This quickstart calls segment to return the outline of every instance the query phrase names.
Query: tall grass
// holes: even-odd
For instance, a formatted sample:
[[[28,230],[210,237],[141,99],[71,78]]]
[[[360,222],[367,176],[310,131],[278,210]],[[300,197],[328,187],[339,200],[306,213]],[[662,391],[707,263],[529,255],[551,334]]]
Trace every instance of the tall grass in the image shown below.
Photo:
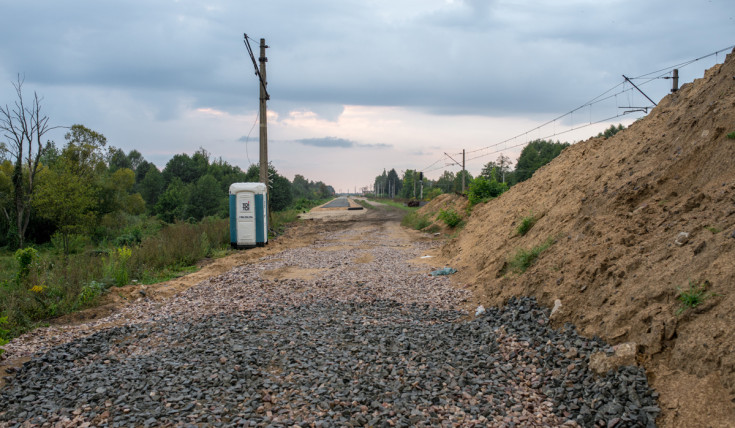
[[[109,287],[125,285],[132,280],[151,282],[164,277],[170,277],[172,271],[185,270],[197,261],[229,246],[229,223],[227,219],[208,218],[197,224],[179,223],[163,226],[158,233],[144,238],[139,245],[116,247],[109,249],[96,250],[67,255],[58,254],[51,251],[39,252],[37,258],[28,265],[28,272],[21,276],[17,275],[21,265],[8,256],[0,257],[0,265],[4,268],[0,276],[0,317],[7,317],[7,327],[12,338],[42,321],[93,305],[99,296]]]

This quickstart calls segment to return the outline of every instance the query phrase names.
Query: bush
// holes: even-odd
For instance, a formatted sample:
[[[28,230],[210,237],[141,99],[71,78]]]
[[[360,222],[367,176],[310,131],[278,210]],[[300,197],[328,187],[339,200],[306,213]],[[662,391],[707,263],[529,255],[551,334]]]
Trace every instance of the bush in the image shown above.
[[[481,203],[498,196],[507,190],[508,188],[507,184],[499,182],[496,179],[488,180],[481,175],[470,182],[469,186],[468,199],[471,206]]]
[[[521,222],[518,227],[517,229],[517,233],[522,236],[523,236],[535,225],[536,219],[532,214],[528,216],[523,218],[522,218]]]
[[[445,224],[451,228],[453,228],[460,224],[462,220],[461,216],[453,209],[449,208],[450,209],[441,209],[437,217],[438,219],[443,221]]]
[[[34,248],[28,247],[29,248],[20,249],[15,252],[15,257],[18,263],[18,271],[16,276],[16,280],[19,284],[27,277],[30,272],[31,267],[33,263],[37,260],[38,256],[38,252]]]
[[[429,201],[442,194],[442,190],[438,187],[434,187],[424,193],[424,200]]]

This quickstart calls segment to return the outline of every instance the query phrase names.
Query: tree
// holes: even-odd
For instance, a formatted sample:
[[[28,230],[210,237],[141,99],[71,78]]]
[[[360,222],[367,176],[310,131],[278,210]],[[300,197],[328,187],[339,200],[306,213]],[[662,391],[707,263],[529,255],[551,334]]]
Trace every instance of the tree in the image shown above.
[[[531,177],[535,171],[552,160],[561,153],[563,149],[570,145],[567,143],[562,143],[543,140],[534,140],[524,147],[517,161],[514,174],[516,182],[521,182]]]
[[[67,143],[63,149],[61,155],[69,171],[74,174],[90,179],[107,169],[103,149],[108,141],[105,136],[80,124],[74,124],[65,136]]]
[[[606,129],[602,132],[597,134],[597,137],[603,137],[606,139],[611,137],[620,131],[624,130],[626,128],[621,124],[620,123],[617,127],[614,125],[610,125],[610,127]]]
[[[159,197],[164,189],[164,179],[162,174],[154,165],[152,168],[148,168],[144,178],[137,187],[147,206],[152,210],[158,201]]]
[[[67,164],[55,169],[44,168],[39,175],[39,183],[33,203],[35,209],[40,216],[53,222],[56,227],[57,232],[61,234],[64,254],[69,254],[69,242],[72,235],[84,232],[93,222],[96,214],[94,210],[96,203],[95,193],[90,181],[81,176],[74,173],[69,169]]]
[[[206,174],[200,178],[192,188],[189,198],[189,215],[198,221],[207,216],[214,215],[220,206],[222,201],[226,199],[226,195],[222,192],[216,179],[211,174]]]
[[[110,147],[108,156],[109,158],[108,163],[110,172],[114,172],[120,169],[125,168],[133,170],[131,161],[122,149]]]
[[[171,223],[178,219],[179,220],[183,219],[187,211],[187,203],[189,199],[189,190],[179,177],[174,177],[164,192],[160,197],[154,208],[156,214],[164,221]]]
[[[495,179],[504,183],[506,182],[506,176],[512,172],[510,168],[511,164],[512,164],[510,158],[502,154],[496,160],[486,163],[481,172],[482,176],[489,180]]]
[[[392,198],[396,197],[400,192],[402,188],[402,182],[399,177],[395,169],[391,169],[387,175],[387,187],[386,189],[389,193],[389,197]]]
[[[436,187],[440,188],[443,193],[450,193],[454,191],[455,174],[450,171],[444,171],[436,183]]]
[[[48,125],[49,117],[42,113],[41,100],[36,92],[28,105],[22,94],[23,79],[19,76],[17,82],[13,84],[17,97],[13,107],[6,105],[0,107],[0,130],[9,143],[3,146],[3,151],[10,155],[10,159],[15,164],[12,176],[12,208],[3,212],[16,237],[18,246],[23,249],[26,232],[30,218],[35,187],[35,179],[39,170],[40,160],[44,147],[43,139],[46,133],[55,128]]]
[[[465,186],[468,186],[473,179],[472,175],[468,171],[458,171],[455,177],[452,190],[457,193],[462,192],[462,176],[464,172],[465,178]]]

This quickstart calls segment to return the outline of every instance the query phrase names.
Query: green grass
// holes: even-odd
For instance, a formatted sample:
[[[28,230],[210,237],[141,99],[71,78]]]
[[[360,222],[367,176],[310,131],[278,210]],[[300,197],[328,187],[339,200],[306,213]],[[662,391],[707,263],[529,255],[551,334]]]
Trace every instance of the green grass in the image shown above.
[[[722,230],[714,226],[707,226],[709,227],[704,227],[713,234],[717,234],[718,233]]]
[[[690,309],[696,308],[710,298],[717,295],[713,293],[707,293],[707,288],[712,285],[706,280],[699,284],[696,283],[690,280],[688,289],[683,290],[679,287],[677,298],[680,302],[680,306],[676,312],[677,316]]]
[[[509,259],[508,265],[513,272],[520,274],[524,272],[536,261],[540,254],[550,247],[554,242],[554,238],[549,238],[543,243],[530,249],[518,249],[514,255]]]
[[[534,226],[536,222],[536,218],[532,215],[522,218],[520,223],[516,230],[519,236],[523,236]]]
[[[376,209],[376,207],[375,206],[370,204],[368,201],[364,200],[355,200],[357,203],[367,209]]]
[[[731,132],[727,134],[727,138],[730,139],[735,139],[735,131],[733,132]]]
[[[401,202],[399,202],[389,199],[379,199],[381,200],[369,199],[372,201],[380,203],[396,208],[406,211],[414,211],[418,210],[418,207],[409,207],[405,205]]]
[[[431,225],[431,221],[428,215],[424,214],[420,214],[416,211],[411,212],[404,216],[401,222],[401,225],[417,230],[421,230]]]

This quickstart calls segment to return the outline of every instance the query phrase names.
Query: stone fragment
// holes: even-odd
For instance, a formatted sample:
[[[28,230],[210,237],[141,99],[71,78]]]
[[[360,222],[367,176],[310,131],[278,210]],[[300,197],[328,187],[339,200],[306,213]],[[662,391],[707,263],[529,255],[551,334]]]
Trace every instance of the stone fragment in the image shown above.
[[[562,304],[561,300],[557,299],[554,302],[554,304],[550,314],[550,317],[554,317],[555,314],[558,313],[562,306]]]
[[[689,240],[690,235],[686,232],[680,232],[677,236],[674,242],[677,246],[682,246],[686,244]]]
[[[622,366],[632,366],[636,364],[637,344],[632,342],[628,342],[614,346],[614,354],[610,356],[603,352],[596,352],[590,355],[589,369],[598,374],[604,374],[610,371],[618,368]]]

